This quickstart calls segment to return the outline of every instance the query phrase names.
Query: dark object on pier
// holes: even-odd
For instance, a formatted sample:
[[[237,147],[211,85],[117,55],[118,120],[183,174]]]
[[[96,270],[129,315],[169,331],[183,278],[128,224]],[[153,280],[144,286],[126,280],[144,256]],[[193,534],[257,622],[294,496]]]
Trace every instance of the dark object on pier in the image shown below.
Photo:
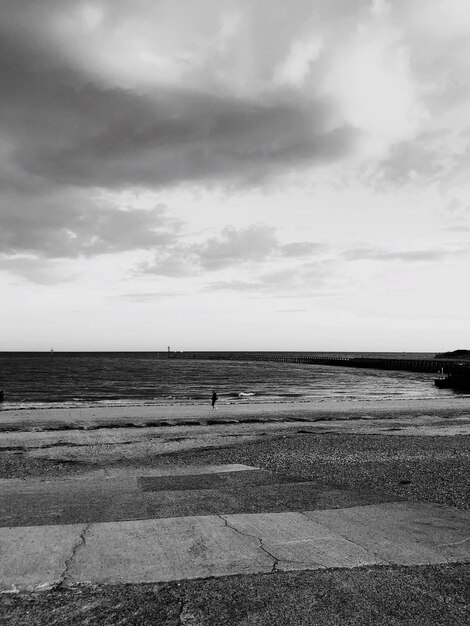
[[[436,354],[434,358],[439,359],[470,359],[470,350],[458,349],[459,350],[450,351]]]
[[[459,391],[470,392],[470,366],[463,364],[457,364],[452,367],[452,371],[445,377],[435,379],[435,385],[440,388],[451,388]]]

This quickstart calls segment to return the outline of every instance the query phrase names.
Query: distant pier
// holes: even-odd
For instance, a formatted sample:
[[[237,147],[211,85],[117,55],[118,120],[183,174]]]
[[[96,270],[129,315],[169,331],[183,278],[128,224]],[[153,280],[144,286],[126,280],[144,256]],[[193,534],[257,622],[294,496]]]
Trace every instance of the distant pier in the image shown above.
[[[419,372],[428,373],[438,373],[442,371],[447,374],[451,373],[461,362],[470,363],[469,359],[462,360],[433,358],[365,357],[307,356],[276,353],[271,354],[254,352],[186,352],[182,353],[173,353],[171,357],[182,359],[213,360],[248,361],[278,362],[341,367]]]

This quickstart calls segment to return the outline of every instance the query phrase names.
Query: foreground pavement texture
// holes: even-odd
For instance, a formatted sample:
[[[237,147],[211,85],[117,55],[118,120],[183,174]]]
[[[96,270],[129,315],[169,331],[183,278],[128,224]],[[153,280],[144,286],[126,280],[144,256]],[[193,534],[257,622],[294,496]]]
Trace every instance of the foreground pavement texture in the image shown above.
[[[470,562],[470,516],[468,512],[430,503],[388,502],[372,505],[364,494],[335,490],[319,490],[314,483],[245,466],[221,466],[155,470],[145,476],[44,482],[5,481],[0,487],[0,589],[5,592],[65,587],[80,583],[119,583],[158,582],[232,575],[382,565],[416,565]]]

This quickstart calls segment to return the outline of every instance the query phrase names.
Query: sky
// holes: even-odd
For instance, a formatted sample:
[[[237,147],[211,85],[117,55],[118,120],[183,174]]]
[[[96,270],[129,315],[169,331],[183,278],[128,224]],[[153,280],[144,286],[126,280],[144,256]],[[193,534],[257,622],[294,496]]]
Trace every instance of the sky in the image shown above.
[[[1,350],[177,350],[439,351],[470,347],[470,289],[470,3],[466,0],[61,0],[0,0],[0,226]]]

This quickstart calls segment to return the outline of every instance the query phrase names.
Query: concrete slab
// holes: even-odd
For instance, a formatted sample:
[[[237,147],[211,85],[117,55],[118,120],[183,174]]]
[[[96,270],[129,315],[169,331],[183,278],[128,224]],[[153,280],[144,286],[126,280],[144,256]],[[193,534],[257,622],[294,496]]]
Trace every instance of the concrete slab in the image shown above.
[[[207,474],[212,473],[235,472],[237,471],[242,472],[252,470],[258,470],[259,468],[242,464],[224,464],[220,465],[191,465],[175,467],[174,465],[164,467],[144,469],[147,476],[165,476]],[[142,467],[138,469],[140,475],[142,472]]]
[[[15,487],[0,485],[0,526],[22,526],[108,522],[155,518],[197,516],[208,515],[321,509],[370,504],[370,494],[341,490],[325,491],[312,482],[303,482],[302,478],[292,477],[245,466],[228,466],[199,467],[197,473],[191,474],[183,472],[171,474],[167,472],[156,476],[109,478],[67,481],[63,480],[19,484],[15,481]]]
[[[82,541],[82,534],[87,526],[81,525],[69,525],[65,526],[54,526],[7,528],[0,528],[0,591],[15,591],[19,589],[47,589],[60,582],[63,578],[67,568],[67,564]]]
[[[72,489],[70,493],[60,493],[7,494],[0,499],[0,526],[6,527],[33,526],[91,523],[135,519],[145,519],[149,517],[144,496],[138,490],[124,491],[84,491],[74,492]]]
[[[244,535],[251,536],[258,538],[263,549],[277,560],[275,570],[283,570],[316,569],[322,567],[353,567],[365,565],[383,564],[384,562],[360,546],[342,537],[328,528],[312,521],[301,513],[289,512],[288,513],[247,515],[233,515],[223,516],[229,527]]]
[[[470,512],[429,503],[412,503],[406,508],[398,503],[389,503],[388,514],[397,518],[397,524],[418,541],[425,541],[440,553],[446,555],[447,559],[461,561],[470,560]]]
[[[4,495],[0,501],[0,526],[22,526],[108,522],[118,521],[227,514],[289,511],[303,509],[321,509],[370,503],[366,494],[342,491],[322,491],[313,483],[287,484],[231,488],[145,492],[137,490],[106,492],[102,491],[59,493],[12,494]]]
[[[87,480],[27,481],[12,481],[8,484],[0,484],[0,527],[13,526],[34,526],[56,524],[69,524],[140,519],[145,519],[153,516],[147,509],[147,502],[141,491],[140,479],[134,475],[121,477],[101,478],[92,477]],[[173,468],[161,468],[157,475],[143,477],[142,481],[162,480],[162,485],[171,486],[185,486],[188,482],[197,485],[214,477],[220,485],[224,485],[224,476],[229,475],[231,480],[236,482],[236,475],[242,474],[246,483],[246,476],[257,470],[249,466],[230,464],[226,465]],[[170,512],[167,517],[175,516]],[[195,507],[189,507],[190,512]]]
[[[68,582],[151,582],[272,571],[273,559],[261,550],[257,539],[232,532],[220,517],[193,517],[92,525],[86,536],[86,543],[68,569]]]
[[[205,474],[187,475],[183,475],[143,477],[139,479],[139,486],[144,491],[164,491],[214,489],[223,489],[238,488],[244,486],[282,484],[305,482],[305,479],[293,476],[288,476],[263,470],[250,469],[249,471],[227,471],[218,473],[214,472]]]
[[[436,505],[415,503],[387,503],[389,504],[320,511],[267,513],[184,517],[78,525],[8,528],[0,529],[0,570],[1,590],[41,588],[59,582],[66,585],[78,582],[154,582],[226,575],[335,567],[344,568],[387,563],[411,565],[470,561],[469,513]]]
[[[138,489],[138,479],[136,476],[126,477],[123,476],[110,478],[102,477],[89,477],[78,480],[74,479],[66,479],[34,481],[16,480],[0,483],[0,498],[12,494],[20,494],[24,495],[33,494],[55,494],[60,495],[85,492],[89,493],[98,492],[104,492],[111,493],[125,490],[130,491]]]
[[[349,508],[336,511],[309,511],[305,513],[308,518],[329,528],[349,540],[359,544],[379,558],[389,562],[405,565],[416,565],[470,560],[470,513],[435,504],[399,502]]]
[[[66,492],[71,490],[90,489],[95,485],[99,489],[105,486],[108,491],[115,489],[119,490],[137,488],[137,479],[155,477],[184,476],[193,476],[203,474],[215,474],[239,472],[245,472],[260,469],[256,467],[240,464],[226,464],[222,465],[207,465],[165,466],[153,468],[121,468],[97,472],[93,471],[77,476],[70,476],[65,479],[44,479],[36,480],[28,478],[28,480],[20,479],[0,479],[0,495],[7,493],[18,493],[45,492],[54,490]]]
[[[201,490],[148,492],[144,494],[148,516],[154,518],[200,515],[277,512],[336,508],[368,504],[377,499],[369,493],[341,490],[325,490],[313,482],[251,486],[243,485]]]

